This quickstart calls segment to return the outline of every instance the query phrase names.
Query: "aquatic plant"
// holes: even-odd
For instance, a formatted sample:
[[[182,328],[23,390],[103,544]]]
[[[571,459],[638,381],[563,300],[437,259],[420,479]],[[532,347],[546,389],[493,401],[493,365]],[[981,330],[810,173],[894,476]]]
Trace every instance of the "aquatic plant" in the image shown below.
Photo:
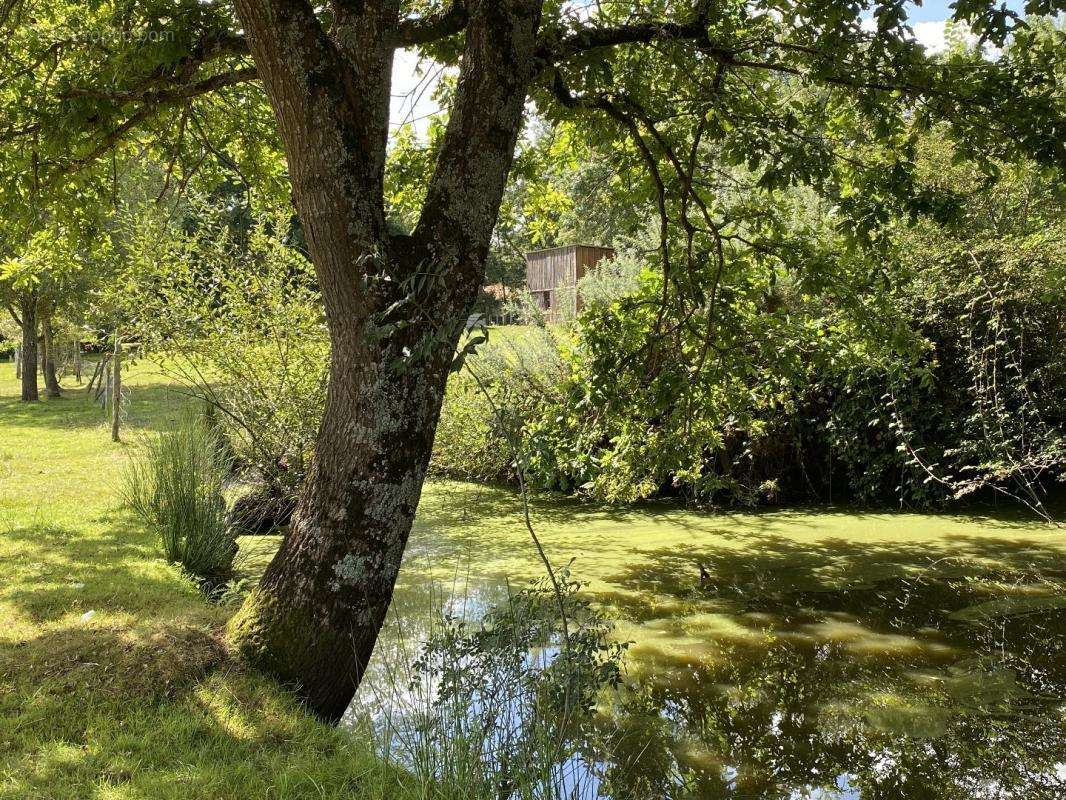
[[[556,798],[588,796],[598,780],[592,740],[596,735],[597,699],[622,685],[622,658],[628,645],[611,638],[612,622],[578,595],[579,586],[564,569],[557,574],[558,591],[547,578],[509,596],[476,623],[444,612],[413,659],[391,659],[380,680],[371,684],[368,704],[359,710],[360,724],[369,726],[383,761],[398,764],[416,782],[421,797],[499,800],[503,798]]]

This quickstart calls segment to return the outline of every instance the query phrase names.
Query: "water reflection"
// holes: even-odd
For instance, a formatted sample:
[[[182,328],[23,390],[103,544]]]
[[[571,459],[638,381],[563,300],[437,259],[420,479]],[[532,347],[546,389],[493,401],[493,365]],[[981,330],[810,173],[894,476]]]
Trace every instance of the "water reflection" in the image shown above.
[[[1066,574],[1060,554],[1015,539],[968,541],[955,537],[956,556],[908,543],[834,542],[831,560],[825,543],[774,541],[748,557],[716,546],[648,548],[635,538],[640,558],[621,565],[600,563],[590,592],[616,615],[619,635],[633,641],[625,689],[601,701],[594,734],[581,744],[585,751],[563,766],[575,798],[883,798],[932,799],[1009,798],[1066,799]],[[450,614],[475,619],[508,594],[505,581],[486,566],[493,554],[461,547],[466,538],[423,529],[398,589],[395,612],[369,673],[379,676],[414,658],[444,606]],[[430,590],[423,576],[439,566],[443,552],[469,570]],[[371,677],[356,703],[383,713]]]

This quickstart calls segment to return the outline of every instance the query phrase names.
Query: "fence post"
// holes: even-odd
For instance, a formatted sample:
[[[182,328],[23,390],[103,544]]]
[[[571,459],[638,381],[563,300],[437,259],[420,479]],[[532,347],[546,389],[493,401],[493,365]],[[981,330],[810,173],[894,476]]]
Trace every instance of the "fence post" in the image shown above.
[[[121,375],[122,345],[118,330],[116,328],[114,345],[113,366],[112,407],[112,425],[111,436],[113,442],[120,442],[121,408]]]

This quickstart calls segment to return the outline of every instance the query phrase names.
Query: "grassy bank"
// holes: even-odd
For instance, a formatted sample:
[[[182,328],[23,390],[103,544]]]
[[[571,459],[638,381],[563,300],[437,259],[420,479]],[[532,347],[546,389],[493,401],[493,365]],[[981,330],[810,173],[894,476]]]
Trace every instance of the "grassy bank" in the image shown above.
[[[192,583],[160,558],[156,538],[119,506],[118,482],[131,445],[112,445],[103,411],[73,390],[62,400],[21,405],[10,364],[0,367],[0,799],[137,798],[167,799],[396,797],[398,788],[363,746],[348,735],[318,723],[273,683],[233,665],[217,638],[230,609],[209,606]],[[128,377],[133,399],[126,429],[126,440],[174,421],[183,398],[142,368]]]

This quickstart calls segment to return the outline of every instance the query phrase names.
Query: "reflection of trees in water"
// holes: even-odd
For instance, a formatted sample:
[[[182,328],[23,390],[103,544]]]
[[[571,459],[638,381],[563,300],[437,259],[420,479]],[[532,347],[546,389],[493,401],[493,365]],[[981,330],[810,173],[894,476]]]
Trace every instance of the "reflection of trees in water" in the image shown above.
[[[850,662],[839,645],[805,649],[778,642],[754,660],[739,659],[718,670],[693,671],[700,678],[685,685],[647,687],[621,695],[603,724],[604,783],[613,799],[658,797],[757,798],[817,797],[937,799],[1012,798],[1039,800],[1066,797],[1066,732],[1061,707],[1024,691],[1006,691],[984,703],[966,708],[950,687],[919,683],[905,690],[884,672]],[[973,663],[975,686],[984,678],[980,664]]]
[[[661,566],[657,588],[675,580],[685,610],[726,609],[733,620],[755,620],[752,638],[727,648],[724,657],[686,665],[673,654],[641,663],[640,679],[609,702],[594,734],[576,743],[596,778],[587,782],[615,800],[659,798],[897,798],[911,800],[969,800],[976,798],[1051,800],[1066,797],[1066,611],[1064,577],[1041,552],[1020,551],[1011,564],[992,564],[975,557],[938,562],[916,552],[891,576],[849,585],[811,588],[811,580],[782,580],[775,553],[763,553],[763,561],[748,567],[766,572],[768,591],[760,593],[735,561],[732,574],[707,551],[699,556],[712,566],[717,585],[699,586],[695,569],[680,569],[672,560]],[[400,588],[407,648],[428,638],[442,603],[452,615],[476,618],[507,594],[503,585],[459,579],[445,592],[419,584]],[[814,633],[825,622],[845,623],[858,639],[831,642]],[[913,642],[915,646],[878,650],[878,637]],[[615,608],[641,620],[646,607]]]
[[[1049,550],[999,546],[968,539],[960,542],[960,556],[934,558],[907,547],[866,547],[861,543],[832,542],[820,552],[771,539],[753,556],[709,547],[697,553],[664,552],[616,580],[632,590],[676,596],[689,614],[707,608],[753,634],[766,630],[767,641],[736,644],[720,660],[677,669],[676,654],[652,654],[642,668],[651,681],[619,700],[604,727],[605,748],[615,763],[607,769],[613,797],[762,797],[965,798],[1066,798],[1066,575]],[[826,565],[855,576],[853,583],[815,579]],[[650,613],[636,604],[627,610],[639,621]],[[697,562],[711,578],[696,583]],[[685,619],[678,619],[677,630],[686,637]],[[869,563],[874,556],[885,556],[883,566]],[[875,566],[890,574],[877,580]]]

